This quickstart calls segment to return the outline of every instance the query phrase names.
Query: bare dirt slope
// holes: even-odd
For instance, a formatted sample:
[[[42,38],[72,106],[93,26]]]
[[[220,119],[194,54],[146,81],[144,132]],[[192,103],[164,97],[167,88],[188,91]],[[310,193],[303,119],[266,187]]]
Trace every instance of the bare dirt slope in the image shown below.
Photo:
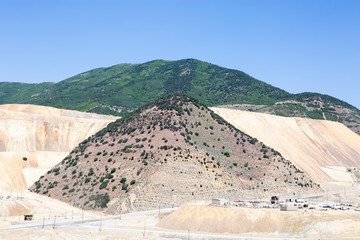
[[[212,108],[212,110],[239,129],[256,138],[280,152],[287,159],[289,159],[296,166],[307,173],[313,181],[320,183],[322,187],[332,187],[342,185],[355,185],[358,180],[358,170],[360,167],[360,136],[350,130],[342,124],[337,122],[321,120],[316,120],[301,118],[289,118],[270,115],[222,108]]]
[[[271,237],[281,237],[288,236],[284,239],[296,238],[295,237],[315,239],[322,236],[334,239],[342,239],[359,236],[360,232],[359,226],[360,222],[360,213],[347,211],[346,213],[337,211],[325,212],[320,211],[306,212],[301,211],[287,212],[274,209],[231,208],[211,206],[203,206],[185,205],[162,219],[157,225],[159,227],[171,229],[205,232],[240,234],[253,233],[258,234],[264,238]]]
[[[64,158],[77,144],[106,126],[110,122],[115,121],[114,117],[67,110],[63,110],[50,107],[27,105],[11,104],[9,105],[0,105],[0,190],[7,191],[18,191],[26,189],[44,173]]]

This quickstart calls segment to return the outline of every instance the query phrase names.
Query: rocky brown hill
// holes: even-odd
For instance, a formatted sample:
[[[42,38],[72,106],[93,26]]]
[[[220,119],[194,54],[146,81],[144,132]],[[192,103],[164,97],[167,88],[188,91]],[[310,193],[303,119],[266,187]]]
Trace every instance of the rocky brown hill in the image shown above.
[[[269,197],[274,194],[291,195],[320,191],[319,185],[315,184],[289,161],[284,159],[279,153],[253,138],[236,129],[205,106],[188,97],[178,95],[163,98],[145,106],[118,120],[83,142],[76,148],[60,163],[35,183],[30,190],[70,203],[75,206],[90,209],[106,208],[106,212],[113,213],[173,206],[197,199],[209,199],[213,197],[221,197],[235,199],[252,199],[262,197]]]

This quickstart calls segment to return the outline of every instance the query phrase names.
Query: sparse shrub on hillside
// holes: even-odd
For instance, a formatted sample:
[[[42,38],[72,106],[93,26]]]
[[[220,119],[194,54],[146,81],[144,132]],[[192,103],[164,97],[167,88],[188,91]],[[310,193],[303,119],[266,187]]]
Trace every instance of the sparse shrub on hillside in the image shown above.
[[[136,181],[134,180],[133,179],[130,183],[130,185],[134,185]]]
[[[122,178],[120,181],[120,183],[125,183],[126,182],[126,178]]]
[[[228,152],[224,152],[224,154],[226,157],[230,157],[230,153]]]
[[[244,167],[249,167],[247,166],[249,165],[247,161],[244,165]]]
[[[99,194],[90,196],[89,199],[91,201],[95,201],[94,206],[94,207],[98,207],[105,208],[107,207],[107,204],[110,200],[110,198],[108,194],[106,193],[104,194]]]
[[[41,183],[38,181],[35,182],[36,188],[37,189],[41,188]]]
[[[233,164],[236,168],[237,164],[235,161]]]
[[[106,188],[108,184],[109,181],[107,180],[105,181],[104,181],[100,184],[99,188],[100,190]]]
[[[106,173],[106,178],[111,179],[113,178],[113,175],[109,173],[107,175]]]
[[[122,190],[127,190],[128,186],[128,184],[124,184],[123,186],[122,184]]]

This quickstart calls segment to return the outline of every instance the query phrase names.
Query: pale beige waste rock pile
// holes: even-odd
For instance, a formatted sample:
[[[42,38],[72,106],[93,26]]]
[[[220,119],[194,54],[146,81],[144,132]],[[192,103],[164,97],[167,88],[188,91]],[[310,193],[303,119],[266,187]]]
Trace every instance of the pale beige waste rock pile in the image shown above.
[[[205,232],[235,234],[245,234],[254,233],[256,237],[262,236],[263,238],[272,237],[298,237],[305,238],[309,237],[318,239],[319,236],[330,237],[337,239],[342,239],[342,237],[360,237],[360,213],[352,211],[331,211],[327,212],[315,211],[310,212],[298,211],[288,212],[277,209],[272,209],[228,207],[185,205],[159,221],[157,226],[168,229],[187,230],[191,232]]]
[[[116,119],[115,117],[60,109],[49,107],[30,105],[10,104],[8,105],[0,105],[0,190],[9,192],[12,191],[20,191],[26,189],[30,186],[43,174],[64,158],[72,149],[85,139],[103,128],[109,123]]]
[[[281,153],[287,159],[310,176],[313,181],[320,183],[322,187],[329,188],[349,186],[357,185],[358,177],[355,176],[360,166],[360,136],[353,132],[341,123],[330,121],[301,118],[283,117],[265,114],[242,111],[223,108],[212,108],[212,110],[239,129],[263,142]]]

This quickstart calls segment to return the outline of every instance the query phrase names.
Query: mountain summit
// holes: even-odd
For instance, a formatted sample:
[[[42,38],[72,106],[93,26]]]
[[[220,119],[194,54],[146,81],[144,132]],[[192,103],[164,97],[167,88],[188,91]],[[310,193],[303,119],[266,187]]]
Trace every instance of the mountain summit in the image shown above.
[[[173,95],[160,99],[133,112],[128,116],[111,123],[107,127],[83,142],[68,155],[62,162],[57,165],[32,186],[31,190],[69,203],[87,209],[105,208],[108,213],[126,212],[132,210],[142,210],[179,205],[195,199],[209,199],[213,197],[225,197],[233,199],[251,199],[278,194],[293,196],[300,191],[303,193],[320,191],[319,187],[308,178],[289,161],[284,159],[279,153],[255,139],[236,129],[205,106],[190,97],[179,95]]]
[[[0,103],[26,103],[50,106],[60,108],[99,113],[103,114],[122,115],[166,95],[175,94],[185,94],[195,98],[208,106],[227,105],[239,105],[247,110],[269,113],[284,116],[295,116],[338,121],[343,123],[355,132],[360,133],[360,111],[354,107],[342,101],[332,97],[315,93],[291,94],[285,91],[258,80],[241,71],[228,69],[194,59],[186,59],[175,61],[156,60],[141,64],[121,64],[106,68],[98,68],[75,76],[54,84],[47,83],[39,84],[0,83]]]

